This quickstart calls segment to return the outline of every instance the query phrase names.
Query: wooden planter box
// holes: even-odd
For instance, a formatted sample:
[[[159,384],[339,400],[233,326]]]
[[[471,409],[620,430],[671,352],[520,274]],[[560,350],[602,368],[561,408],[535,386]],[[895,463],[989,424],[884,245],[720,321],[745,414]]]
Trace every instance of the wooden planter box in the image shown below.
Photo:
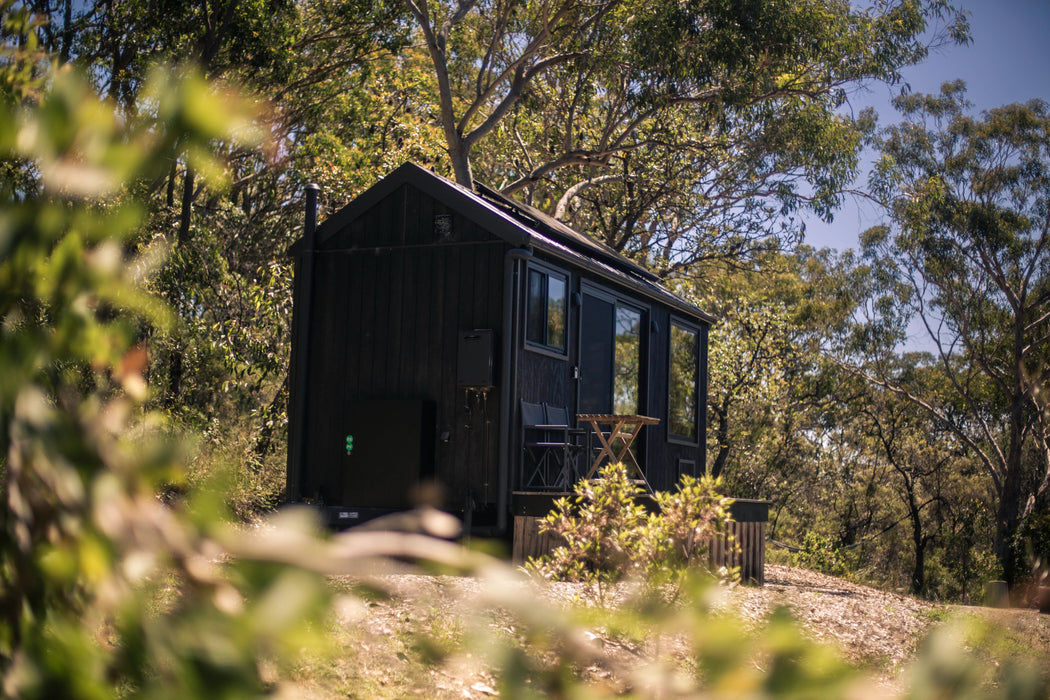
[[[713,569],[739,567],[741,582],[764,586],[764,565],[766,532],[769,502],[742,499],[734,502],[730,510],[732,519],[727,532],[723,536],[708,542],[708,564]],[[546,503],[553,504],[553,494],[516,494],[521,497],[515,501],[513,541],[513,560],[515,564],[521,565],[531,558],[545,555],[558,545],[558,538],[551,533],[540,533],[540,524],[549,508],[540,515],[536,511]]]

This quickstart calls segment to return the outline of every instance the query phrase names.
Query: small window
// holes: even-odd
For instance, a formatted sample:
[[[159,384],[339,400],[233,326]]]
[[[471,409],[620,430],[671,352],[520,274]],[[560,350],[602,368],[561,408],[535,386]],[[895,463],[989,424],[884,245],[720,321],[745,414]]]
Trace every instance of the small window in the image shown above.
[[[566,350],[567,300],[568,285],[566,276],[543,269],[531,268],[528,273],[528,297],[526,338],[529,343],[561,352]]]
[[[671,435],[695,442],[697,438],[698,412],[699,334],[697,330],[672,322],[671,327],[669,373],[669,415],[668,430]]]

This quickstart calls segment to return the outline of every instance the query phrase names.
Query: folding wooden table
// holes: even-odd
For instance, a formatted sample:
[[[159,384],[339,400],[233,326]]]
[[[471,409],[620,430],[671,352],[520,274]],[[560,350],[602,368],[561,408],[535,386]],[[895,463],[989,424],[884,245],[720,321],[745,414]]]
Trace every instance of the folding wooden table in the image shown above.
[[[648,491],[652,490],[630,448],[644,426],[659,424],[659,419],[641,415],[593,414],[577,414],[577,420],[590,423],[601,447],[588,472],[586,478],[591,479],[606,457],[613,462],[622,462],[633,466]],[[607,431],[601,426],[607,426]]]

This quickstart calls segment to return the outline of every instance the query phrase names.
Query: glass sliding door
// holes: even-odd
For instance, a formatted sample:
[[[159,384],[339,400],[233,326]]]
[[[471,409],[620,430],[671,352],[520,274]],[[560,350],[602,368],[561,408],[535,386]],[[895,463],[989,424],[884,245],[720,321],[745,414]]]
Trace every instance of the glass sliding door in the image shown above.
[[[648,325],[646,311],[606,291],[584,286],[580,319],[580,373],[578,413],[630,415],[645,413],[646,408],[645,398],[647,370],[645,365],[647,333],[642,332]],[[630,446],[635,458],[644,467],[644,433]]]
[[[601,290],[584,289],[580,323],[580,413],[621,414],[636,414],[644,411],[644,381],[646,373],[643,367],[645,311]]]
[[[614,354],[613,331],[615,320],[615,305],[611,300],[584,292],[581,314],[580,353],[579,363],[580,375],[578,413],[603,414],[612,412]]]

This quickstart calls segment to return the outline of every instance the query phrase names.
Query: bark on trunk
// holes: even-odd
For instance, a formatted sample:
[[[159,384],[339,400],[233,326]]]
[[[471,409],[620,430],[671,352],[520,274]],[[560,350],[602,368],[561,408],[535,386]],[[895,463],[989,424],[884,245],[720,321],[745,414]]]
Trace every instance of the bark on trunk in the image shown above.
[[[728,407],[716,407],[714,411],[717,419],[717,427],[716,432],[718,443],[718,450],[711,468],[711,476],[716,477],[721,475],[726,465],[730,451],[729,444],[729,430]]]

